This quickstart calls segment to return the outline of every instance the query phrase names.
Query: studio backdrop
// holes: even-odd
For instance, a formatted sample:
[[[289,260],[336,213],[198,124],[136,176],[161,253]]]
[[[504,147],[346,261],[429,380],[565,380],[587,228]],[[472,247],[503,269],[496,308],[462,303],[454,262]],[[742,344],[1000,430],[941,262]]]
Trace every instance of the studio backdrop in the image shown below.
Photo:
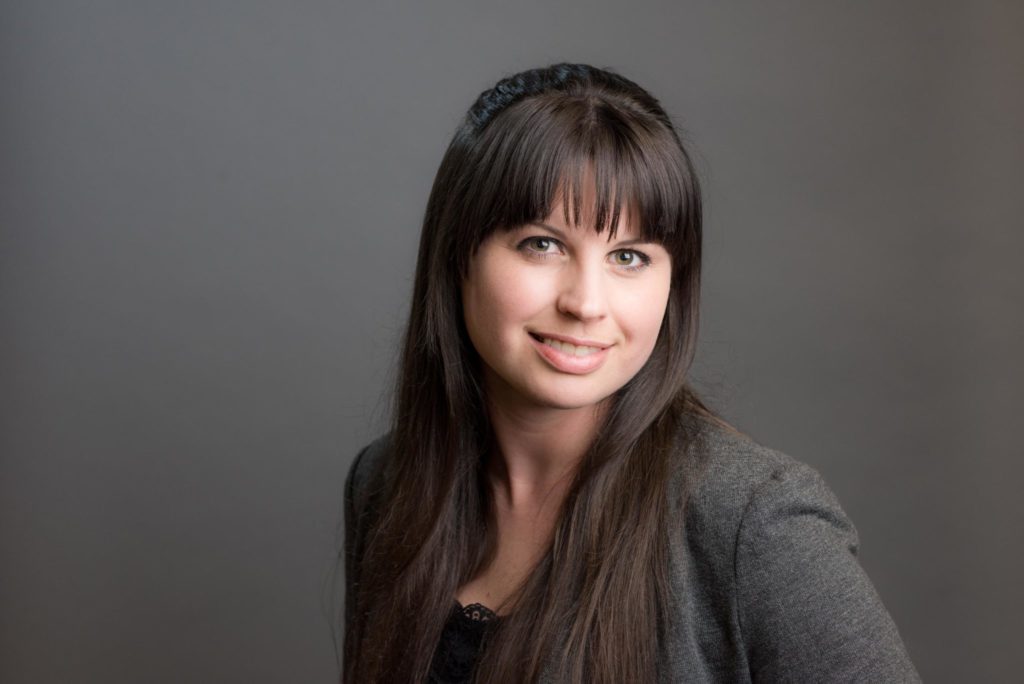
[[[418,233],[434,172],[459,118],[476,96],[504,74],[566,60],[613,68],[657,94],[694,149],[707,201],[703,306],[694,381],[715,408],[751,436],[820,470],[859,529],[861,558],[926,682],[1011,681],[1019,671],[1024,461],[1017,426],[1024,411],[1024,287],[1020,269],[1024,247],[1024,5],[1014,2],[466,2],[10,2],[0,10],[0,679],[7,684],[63,682],[332,682],[338,677],[331,623],[341,597],[332,593],[345,473],[357,450],[386,428],[393,363],[407,308]]]

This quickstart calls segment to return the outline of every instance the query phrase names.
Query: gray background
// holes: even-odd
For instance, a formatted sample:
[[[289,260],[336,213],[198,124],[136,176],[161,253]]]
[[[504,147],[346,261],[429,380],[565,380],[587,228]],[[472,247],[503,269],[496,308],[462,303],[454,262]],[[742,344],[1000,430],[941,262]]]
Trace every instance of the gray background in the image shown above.
[[[703,328],[695,376],[715,406],[760,441],[812,464],[824,474],[860,530],[864,562],[926,680],[942,682],[1014,680],[1022,628],[1022,451],[1018,435],[1024,404],[1023,234],[1024,6],[1020,2],[696,3],[620,2],[418,3],[5,2],[0,11],[0,435],[0,681],[21,682],[333,681],[337,670],[323,601],[338,543],[342,481],[355,450],[383,428],[391,361],[407,307],[418,227],[433,174],[460,116],[480,91],[513,71],[567,59],[617,68],[658,95],[696,145],[708,200]]]

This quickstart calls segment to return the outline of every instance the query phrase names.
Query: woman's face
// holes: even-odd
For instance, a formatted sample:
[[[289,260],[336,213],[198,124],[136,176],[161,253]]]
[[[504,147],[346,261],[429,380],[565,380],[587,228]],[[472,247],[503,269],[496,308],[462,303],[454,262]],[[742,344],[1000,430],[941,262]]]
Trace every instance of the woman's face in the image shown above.
[[[659,244],[643,242],[623,212],[613,241],[606,232],[598,235],[585,220],[580,227],[564,223],[562,203],[558,203],[544,221],[490,234],[473,257],[462,290],[463,309],[469,337],[483,362],[485,387],[490,399],[519,405],[565,409],[594,406],[625,385],[647,361],[655,345],[669,298],[671,268],[669,252]]]

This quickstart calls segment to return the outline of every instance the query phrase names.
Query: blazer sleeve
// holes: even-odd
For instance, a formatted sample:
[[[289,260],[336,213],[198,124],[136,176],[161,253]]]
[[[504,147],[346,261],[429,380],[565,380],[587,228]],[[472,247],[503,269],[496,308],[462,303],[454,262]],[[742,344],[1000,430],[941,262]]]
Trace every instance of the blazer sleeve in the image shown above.
[[[364,513],[357,504],[357,486],[360,465],[370,446],[367,446],[360,451],[349,468],[346,478],[344,492],[344,538],[345,572],[344,612],[345,620],[345,632],[347,636],[352,621],[354,606],[354,601],[358,578],[358,564],[362,551],[362,535],[360,522]]]
[[[811,467],[795,461],[776,470],[752,492],[743,514],[737,537],[735,567],[740,625],[753,681],[788,682],[920,682],[920,678],[911,661],[895,625],[872,584],[857,559],[858,533],[819,474]]]

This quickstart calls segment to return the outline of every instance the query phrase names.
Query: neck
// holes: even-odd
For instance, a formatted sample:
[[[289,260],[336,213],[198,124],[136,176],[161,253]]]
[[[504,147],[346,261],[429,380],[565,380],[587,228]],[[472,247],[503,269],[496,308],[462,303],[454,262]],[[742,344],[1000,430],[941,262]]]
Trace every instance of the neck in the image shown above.
[[[508,509],[533,509],[560,502],[580,462],[593,441],[606,412],[606,403],[571,409],[559,409],[512,403],[488,393],[488,410],[495,440],[495,452],[490,460],[489,473],[497,500]]]

